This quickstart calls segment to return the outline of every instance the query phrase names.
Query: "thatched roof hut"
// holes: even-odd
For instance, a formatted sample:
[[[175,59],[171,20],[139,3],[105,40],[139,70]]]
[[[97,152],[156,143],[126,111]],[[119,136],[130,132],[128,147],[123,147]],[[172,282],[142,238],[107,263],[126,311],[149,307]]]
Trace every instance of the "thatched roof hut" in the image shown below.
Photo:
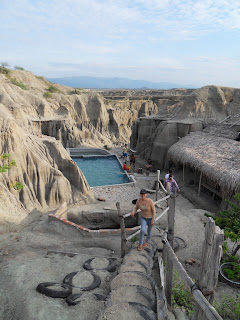
[[[229,127],[229,125],[226,125],[217,123],[213,123],[209,125],[202,131],[205,133],[216,136],[225,138],[230,139],[236,140],[238,136],[239,133],[235,130],[234,129]]]
[[[168,156],[171,161],[175,163],[181,163],[189,166],[201,172],[210,179],[218,184],[224,192],[226,194],[232,194],[236,192],[240,192],[240,142],[213,135],[202,132],[194,132],[186,136],[170,147],[168,152]]]

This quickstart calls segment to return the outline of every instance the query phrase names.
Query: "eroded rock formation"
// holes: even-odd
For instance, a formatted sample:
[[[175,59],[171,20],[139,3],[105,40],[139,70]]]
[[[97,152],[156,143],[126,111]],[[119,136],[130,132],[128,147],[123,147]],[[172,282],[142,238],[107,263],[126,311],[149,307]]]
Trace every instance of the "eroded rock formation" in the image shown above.
[[[167,153],[170,146],[191,132],[202,130],[209,124],[223,122],[228,124],[237,131],[240,131],[240,89],[211,86],[207,86],[200,89],[189,91],[185,91],[186,94],[182,95],[174,95],[174,90],[170,91],[169,96],[158,98],[158,110],[157,115],[149,117],[142,117],[134,122],[132,128],[131,147],[136,150],[143,162],[150,158],[152,159],[154,167],[162,170],[168,168],[168,164]]]
[[[27,71],[14,70],[7,74],[0,74],[0,154],[10,153],[12,159],[16,160],[17,167],[12,167],[8,172],[0,174],[0,221],[8,224],[9,221],[18,223],[26,217],[27,212],[36,209],[51,208],[65,201],[71,203],[81,201],[87,202],[93,200],[93,195],[83,175],[69,156],[65,149],[67,147],[75,147],[80,145],[91,146],[117,146],[129,141],[133,121],[141,115],[146,116],[157,112],[156,106],[152,101],[140,100],[127,101],[117,100],[110,101],[100,94],[87,90],[74,89],[67,87],[50,83],[42,77],[38,77]],[[24,188],[20,192],[9,187],[13,181],[18,181],[24,184]]]

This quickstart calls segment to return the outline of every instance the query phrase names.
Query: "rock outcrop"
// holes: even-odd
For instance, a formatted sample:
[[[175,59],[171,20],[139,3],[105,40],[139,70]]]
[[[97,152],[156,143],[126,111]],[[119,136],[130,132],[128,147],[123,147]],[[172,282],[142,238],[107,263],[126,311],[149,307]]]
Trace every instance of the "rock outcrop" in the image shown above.
[[[51,137],[40,138],[25,131],[17,125],[13,120],[0,118],[0,150],[2,150],[2,154],[10,154],[12,159],[16,161],[17,166],[13,166],[6,172],[0,174],[0,185],[1,195],[0,202],[1,206],[0,215],[0,220],[4,219],[5,223],[16,220],[17,224],[18,216],[20,222],[26,215],[26,213],[31,211],[36,208],[41,210],[54,207],[65,201],[69,203],[87,203],[93,200],[93,196],[83,174],[69,156],[67,152],[63,147],[60,142]],[[10,185],[15,181],[21,182],[24,186],[22,190],[17,191]]]
[[[127,101],[110,101],[101,94],[87,90],[74,89],[56,84],[52,84],[42,77],[38,77],[27,71],[14,70],[8,74],[0,73],[0,155],[8,153],[16,161],[17,165],[6,172],[0,174],[0,223],[7,226],[10,221],[17,224],[25,218],[29,212],[35,209],[49,209],[63,202],[72,203],[93,201],[93,195],[82,173],[71,159],[65,149],[67,147],[75,147],[80,145],[101,147],[105,145],[112,146],[121,145],[129,140],[132,122],[141,115],[147,116],[158,111],[152,101],[139,100]],[[20,182],[25,186],[20,192],[10,187],[14,180]]]
[[[240,131],[240,89],[211,86],[207,86],[202,88],[191,91],[184,95],[171,96],[158,99],[158,110],[157,115],[146,117],[142,117],[135,121],[132,126],[131,147],[136,150],[143,162],[150,158],[152,159],[154,167],[162,170],[168,168],[168,164],[167,153],[170,146],[191,132],[203,130],[208,124],[215,123],[222,121],[232,127],[237,131]]]

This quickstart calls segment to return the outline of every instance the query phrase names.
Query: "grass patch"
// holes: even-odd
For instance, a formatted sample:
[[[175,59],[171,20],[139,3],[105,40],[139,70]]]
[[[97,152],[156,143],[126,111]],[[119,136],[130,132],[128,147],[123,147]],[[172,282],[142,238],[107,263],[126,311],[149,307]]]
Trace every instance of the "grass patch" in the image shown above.
[[[133,243],[137,241],[138,241],[139,237],[139,235],[135,235],[134,237],[129,240]]]
[[[61,91],[56,87],[52,85],[48,87],[50,88],[46,89],[51,93],[56,93]]]
[[[28,90],[28,87],[26,85],[19,81],[15,78],[11,78],[9,77],[10,82],[15,85],[19,87],[24,90]]]
[[[234,320],[240,320],[240,294],[237,294],[235,298],[233,297],[226,297],[226,295],[224,295],[222,299],[218,302],[214,301],[214,306],[216,310],[223,319]]]
[[[44,93],[43,96],[47,99],[52,98],[52,93],[48,91]]]

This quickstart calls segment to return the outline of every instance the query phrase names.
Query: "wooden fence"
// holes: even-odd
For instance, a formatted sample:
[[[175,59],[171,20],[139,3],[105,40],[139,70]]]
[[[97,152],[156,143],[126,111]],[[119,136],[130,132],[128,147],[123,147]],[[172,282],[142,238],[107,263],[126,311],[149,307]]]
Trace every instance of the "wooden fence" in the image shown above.
[[[164,245],[163,252],[163,259],[166,264],[166,275],[164,278],[164,271],[162,259],[158,253],[160,276],[161,282],[158,289],[156,291],[158,297],[159,297],[157,305],[158,320],[164,320],[168,319],[167,310],[167,306],[171,311],[172,305],[172,293],[173,271],[173,267],[175,268],[184,282],[191,292],[196,302],[194,313],[193,320],[203,320],[207,319],[212,320],[220,320],[222,319],[212,305],[214,296],[214,291],[216,287],[218,279],[218,275],[222,250],[222,246],[224,238],[224,233],[220,228],[216,226],[212,218],[209,217],[205,228],[205,240],[203,244],[201,264],[201,270],[198,285],[189,277],[186,271],[178,259],[173,249],[175,212],[175,195],[170,195],[170,186],[168,182],[167,187],[167,191],[163,186],[160,180],[160,170],[157,174],[156,189],[156,198],[155,205],[162,201],[167,200],[167,207],[155,220],[155,221],[159,219],[168,211],[168,230],[163,235],[162,240]],[[121,252],[122,258],[126,253],[126,242],[140,232],[140,225],[138,231],[128,237],[126,237],[124,218],[128,217],[131,213],[123,215],[122,216],[119,203],[116,203],[120,217],[121,235]],[[159,190],[159,186],[168,195],[157,201],[157,194]],[[164,279],[166,276],[166,282]]]

